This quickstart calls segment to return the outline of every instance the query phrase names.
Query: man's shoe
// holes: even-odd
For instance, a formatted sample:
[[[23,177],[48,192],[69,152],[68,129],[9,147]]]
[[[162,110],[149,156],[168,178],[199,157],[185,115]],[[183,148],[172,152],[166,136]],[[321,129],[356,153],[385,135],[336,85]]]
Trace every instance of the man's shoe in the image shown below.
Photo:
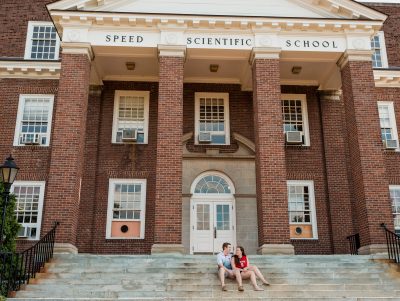
[[[244,290],[243,286],[239,286],[238,289],[238,291],[244,291]]]
[[[222,287],[222,291],[227,291],[227,289],[226,285],[223,285]]]

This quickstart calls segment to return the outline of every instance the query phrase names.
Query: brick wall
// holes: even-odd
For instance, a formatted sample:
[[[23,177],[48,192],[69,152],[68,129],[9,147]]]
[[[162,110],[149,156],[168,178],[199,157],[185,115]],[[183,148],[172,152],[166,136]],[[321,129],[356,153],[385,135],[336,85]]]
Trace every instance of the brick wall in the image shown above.
[[[161,56],[159,59],[159,96],[157,136],[156,197],[155,216],[155,244],[181,244],[182,206],[182,144],[183,122],[183,81],[184,61],[184,57],[171,57]]]
[[[62,61],[62,67],[57,105],[55,109],[50,168],[49,171],[50,176],[47,183],[47,191],[45,195],[46,202],[44,204],[46,214],[43,221],[43,231],[48,231],[51,227],[54,220],[60,221],[60,229],[57,233],[57,242],[69,243],[75,245],[78,222],[80,194],[80,189],[84,160],[84,149],[86,126],[86,120],[89,86],[90,64],[88,57],[82,54],[64,54]]]
[[[366,5],[383,13],[388,15],[388,19],[384,22],[383,30],[385,35],[385,39],[387,54],[388,55],[389,67],[400,66],[400,54],[399,50],[400,40],[400,32],[398,29],[400,25],[400,4],[376,4],[366,3]]]
[[[386,243],[380,225],[381,221],[389,224],[393,224],[388,188],[388,184],[383,154],[383,148],[380,135],[379,121],[372,68],[369,62],[349,61],[342,70],[343,94],[345,106],[345,112],[351,163],[351,171],[355,206],[362,246],[373,244]]]
[[[254,121],[256,153],[256,175],[258,222],[259,245],[270,244],[285,244],[289,243],[288,209],[285,155],[282,116],[280,82],[280,73],[279,60],[275,59],[256,59],[253,64],[253,99]]]
[[[26,37],[28,25],[28,21],[51,21],[50,17],[45,6],[47,4],[56,0],[2,0],[0,6],[0,57],[17,57],[21,58],[24,57]]]
[[[94,98],[90,98],[89,112],[94,112],[92,118],[96,119],[95,115],[99,113],[99,121],[89,121],[87,133],[93,133],[93,137],[88,137],[87,143],[95,143],[97,130],[98,140],[97,159],[93,158],[96,153],[86,150],[87,156],[85,160],[97,160],[95,175],[93,175],[93,170],[85,170],[86,183],[82,183],[89,190],[85,192],[88,199],[82,197],[81,206],[88,202],[86,212],[81,214],[78,226],[86,228],[85,232],[79,232],[78,244],[83,250],[90,249],[91,253],[108,254],[149,254],[154,240],[155,177],[157,134],[158,83],[128,82],[110,82],[105,82],[100,103]],[[106,240],[106,228],[109,178],[136,179],[147,179],[145,239],[141,240]],[[115,90],[129,90],[150,91],[149,114],[149,124],[148,145],[141,144],[133,145],[111,143],[114,103]],[[84,234],[92,230],[92,239]]]
[[[283,86],[282,93],[287,94],[306,94],[309,126],[310,134],[310,147],[296,146],[286,146],[285,150],[286,160],[287,180],[310,180],[314,181],[318,236],[318,241],[306,240],[292,240],[291,242],[295,247],[296,254],[313,254],[317,253],[326,254],[332,253],[331,228],[331,224],[329,216],[329,199],[327,189],[326,168],[325,163],[321,115],[317,93],[317,87]]]

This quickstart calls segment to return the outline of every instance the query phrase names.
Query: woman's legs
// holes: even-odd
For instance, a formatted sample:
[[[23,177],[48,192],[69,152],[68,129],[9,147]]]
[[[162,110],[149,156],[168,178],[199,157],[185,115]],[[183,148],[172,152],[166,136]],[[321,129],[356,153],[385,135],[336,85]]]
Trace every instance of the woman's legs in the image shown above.
[[[250,280],[254,288],[254,290],[259,291],[263,291],[263,289],[259,287],[258,287],[256,279],[256,275],[255,275],[254,271],[246,270],[248,271],[244,271],[241,273],[242,279],[249,279],[250,277]]]
[[[267,281],[259,270],[257,266],[250,266],[249,269],[250,270],[254,272],[255,274],[264,284],[269,285],[269,282]]]

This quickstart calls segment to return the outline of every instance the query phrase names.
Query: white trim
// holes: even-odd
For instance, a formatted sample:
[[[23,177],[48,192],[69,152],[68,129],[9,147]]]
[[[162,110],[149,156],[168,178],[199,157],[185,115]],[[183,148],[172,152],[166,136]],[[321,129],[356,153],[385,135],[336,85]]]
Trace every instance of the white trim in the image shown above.
[[[231,189],[231,193],[233,196],[236,192],[235,191],[235,187],[233,181],[225,174],[221,172],[217,171],[210,170],[202,173],[197,176],[193,181],[191,186],[190,191],[193,197],[199,196],[200,198],[209,197],[211,196],[211,198],[218,195],[219,194],[197,194],[195,193],[195,189],[199,181],[203,178],[207,176],[218,176],[224,179],[229,185]],[[229,194],[221,194],[218,196],[229,196]]]
[[[287,187],[289,190],[289,186],[293,185],[294,186],[308,186],[309,190],[309,196],[311,215],[311,221],[313,236],[313,238],[291,238],[289,239],[298,240],[317,240],[318,238],[317,220],[316,216],[315,195],[314,185],[314,181],[310,180],[287,180]],[[287,195],[288,203],[289,205],[289,191],[287,191]],[[290,221],[290,216],[289,219],[289,224],[291,224]]]
[[[33,29],[36,26],[50,26],[54,27],[54,25],[52,22],[38,21],[30,21],[29,20],[28,25],[25,48],[24,58],[28,60],[39,60],[37,61],[46,60],[58,60],[59,58],[60,46],[60,39],[57,33],[56,31],[56,38],[55,55],[54,59],[32,59],[31,56],[32,43]]]
[[[147,179],[109,179],[108,207],[107,212],[106,234],[105,238],[113,240],[118,239],[132,239],[136,240],[145,238],[145,228],[146,206],[146,192]],[[116,184],[141,184],[141,217],[140,221],[141,225],[140,232],[140,238],[135,237],[129,238],[115,237],[111,237],[111,229],[113,218],[113,205],[114,195],[115,189],[114,188]],[[125,220],[116,220],[119,221],[127,221]]]
[[[375,35],[378,36],[380,45],[380,51],[381,57],[382,67],[373,67],[379,69],[384,69],[389,67],[388,62],[386,46],[384,32],[382,31],[380,31]]]
[[[195,145],[200,145],[198,139],[199,132],[199,127],[200,121],[199,123],[200,115],[200,98],[206,97],[223,98],[224,100],[225,125],[225,144],[210,143],[210,145],[230,145],[230,126],[229,97],[229,93],[224,93],[204,92],[196,92],[195,95],[195,132],[194,130],[195,136]]]
[[[389,111],[390,127],[391,125],[393,137],[397,142],[398,148],[397,146],[396,151],[400,151],[399,140],[397,128],[396,118],[395,114],[394,105],[393,101],[379,101],[377,102],[378,110],[378,115],[379,113],[379,106],[387,106]]]
[[[302,108],[303,126],[304,142],[303,146],[310,146],[310,137],[309,128],[308,115],[307,102],[307,98],[306,94],[281,94],[281,108],[283,105],[282,101],[287,100],[300,100],[302,104]],[[284,128],[283,131],[285,133]],[[282,118],[283,120],[283,115]]]
[[[54,95],[40,94],[20,94],[18,108],[15,130],[13,146],[25,146],[24,144],[20,144],[19,142],[19,138],[21,133],[21,127],[23,114],[25,106],[25,103],[26,99],[33,98],[47,98],[49,101],[49,110],[47,130],[46,136],[47,134],[46,144],[40,144],[40,146],[45,147],[49,146],[50,144],[52,124],[52,120],[54,103]]]
[[[114,104],[113,119],[112,138],[111,143],[119,144],[123,144],[123,142],[116,142],[116,138],[118,127],[118,122],[119,102],[121,96],[129,96],[144,97],[144,119],[145,117],[144,126],[144,143],[135,142],[138,144],[148,144],[149,117],[149,109],[150,91],[144,91],[124,90],[115,90]]]
[[[400,190],[400,185],[389,185],[389,191],[394,190]],[[395,226],[395,230],[400,230],[400,227],[398,227],[396,228]],[[392,214],[394,214],[393,211]],[[392,203],[391,206],[392,208]]]
[[[15,192],[14,191],[15,186],[39,186],[40,188],[39,198],[38,209],[37,223],[36,236],[35,238],[26,238],[26,240],[39,240],[40,238],[42,219],[43,207],[44,201],[45,185],[46,181],[15,181],[11,188],[11,193]]]
[[[57,61],[56,62],[40,61],[0,61],[0,78],[18,78],[41,79],[59,79],[61,71],[61,63]]]

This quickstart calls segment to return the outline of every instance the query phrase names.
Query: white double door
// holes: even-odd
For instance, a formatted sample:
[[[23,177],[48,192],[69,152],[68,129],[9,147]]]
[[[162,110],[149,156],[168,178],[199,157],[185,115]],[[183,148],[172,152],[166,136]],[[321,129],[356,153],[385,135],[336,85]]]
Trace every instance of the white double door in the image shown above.
[[[231,243],[233,247],[236,245],[236,233],[234,199],[216,200],[200,200],[192,199],[191,204],[191,254],[200,253],[216,253],[221,251],[223,242],[227,242]]]

